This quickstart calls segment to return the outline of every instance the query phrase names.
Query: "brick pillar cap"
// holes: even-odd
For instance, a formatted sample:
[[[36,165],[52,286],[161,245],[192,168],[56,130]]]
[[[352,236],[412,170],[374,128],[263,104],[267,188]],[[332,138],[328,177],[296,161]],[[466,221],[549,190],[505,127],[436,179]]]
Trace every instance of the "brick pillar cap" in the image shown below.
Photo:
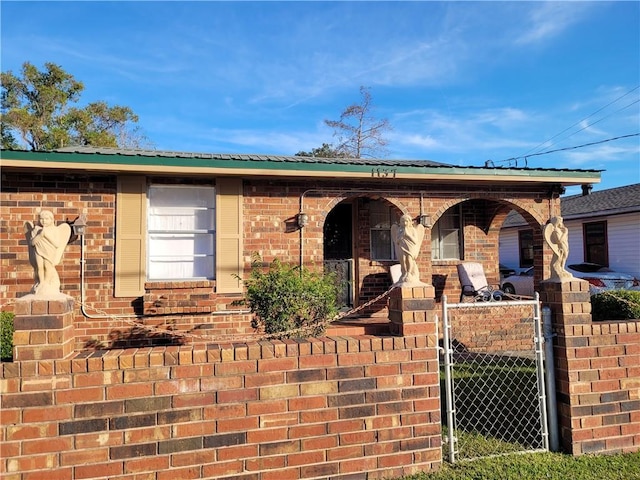
[[[63,301],[74,300],[74,298],[66,294],[59,292],[56,293],[39,295],[35,294],[28,294],[24,296],[17,299],[16,302],[48,301]]]

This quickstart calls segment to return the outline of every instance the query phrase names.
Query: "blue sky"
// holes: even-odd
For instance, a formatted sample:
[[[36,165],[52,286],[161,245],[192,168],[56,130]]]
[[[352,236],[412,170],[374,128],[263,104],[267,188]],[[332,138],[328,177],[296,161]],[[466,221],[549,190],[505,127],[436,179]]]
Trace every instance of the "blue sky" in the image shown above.
[[[57,63],[85,84],[83,103],[100,100],[133,108],[143,131],[157,149],[217,153],[258,153],[291,155],[335,140],[323,119],[337,119],[345,107],[360,100],[359,86],[370,87],[377,118],[387,118],[394,129],[387,134],[389,158],[430,160],[459,165],[483,165],[487,159],[504,166],[503,160],[525,156],[529,167],[606,170],[596,190],[640,182],[640,136],[606,142],[608,139],[640,133],[640,2],[253,2],[54,2],[20,2],[1,1],[2,71],[18,71],[25,60],[42,68],[45,61]],[[536,153],[605,141],[592,146],[542,155]]]

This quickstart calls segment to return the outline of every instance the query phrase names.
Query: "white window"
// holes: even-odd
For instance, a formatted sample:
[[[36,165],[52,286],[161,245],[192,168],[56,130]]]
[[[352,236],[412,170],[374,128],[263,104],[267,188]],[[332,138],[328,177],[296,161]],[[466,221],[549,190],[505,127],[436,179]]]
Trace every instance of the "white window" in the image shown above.
[[[454,207],[445,212],[432,228],[432,260],[458,259],[462,259],[461,255],[462,251],[461,216],[459,207]]]
[[[395,250],[391,236],[391,225],[398,222],[398,217],[393,206],[386,202],[380,200],[370,201],[369,207],[370,217],[370,238],[371,260],[396,260]]]
[[[148,220],[148,280],[170,280],[213,279],[215,270],[215,190],[213,186],[151,185],[149,189]]]

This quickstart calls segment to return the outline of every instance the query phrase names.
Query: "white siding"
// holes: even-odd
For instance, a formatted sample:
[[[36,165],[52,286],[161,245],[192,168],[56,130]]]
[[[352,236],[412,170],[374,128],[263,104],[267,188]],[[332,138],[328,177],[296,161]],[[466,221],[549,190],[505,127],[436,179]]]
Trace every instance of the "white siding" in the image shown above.
[[[640,212],[610,216],[595,217],[564,221],[569,231],[569,256],[566,264],[579,263],[585,261],[584,255],[583,224],[598,221],[607,221],[607,229],[609,266],[613,270],[633,275],[640,279]],[[500,234],[499,247],[500,263],[516,268],[519,266],[518,236],[518,228],[503,229]],[[530,227],[524,226],[520,229],[527,229]]]
[[[504,229],[500,232],[499,243],[499,262],[511,268],[518,269],[520,264],[519,257],[518,228],[510,228],[508,229]]]
[[[636,213],[614,216],[607,219],[608,223],[608,243],[609,267],[614,270],[634,275],[636,278],[640,278],[640,211]]]
[[[590,219],[569,220],[565,219],[564,222],[568,229],[569,233],[568,237],[569,243],[569,253],[567,261],[567,264],[581,263],[585,261],[584,256],[583,222],[593,221]]]

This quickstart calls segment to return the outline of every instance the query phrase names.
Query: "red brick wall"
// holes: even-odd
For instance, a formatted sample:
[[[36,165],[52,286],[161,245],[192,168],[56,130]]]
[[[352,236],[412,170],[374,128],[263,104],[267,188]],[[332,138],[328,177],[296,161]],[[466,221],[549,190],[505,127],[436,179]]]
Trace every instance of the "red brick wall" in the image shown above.
[[[640,321],[613,321],[567,326],[559,340],[560,345],[557,366],[564,384],[560,386],[559,396],[562,420],[561,427],[571,442],[571,452],[577,454],[611,452],[627,452],[640,450]]]
[[[0,303],[6,311],[14,299],[28,293],[33,281],[33,270],[29,264],[23,229],[24,221],[34,221],[38,211],[44,208],[52,210],[57,221],[72,220],[82,212],[88,217],[85,257],[85,316],[77,309],[75,325],[78,349],[91,340],[108,343],[110,335],[130,334],[132,316],[144,314],[143,323],[175,330],[187,331],[208,326],[210,332],[225,336],[251,334],[251,315],[232,315],[227,312],[242,295],[220,295],[215,293],[215,282],[148,282],[144,297],[117,298],[113,296],[115,228],[116,177],[112,175],[60,175],[47,173],[23,174],[3,171],[1,197],[3,213],[0,223]],[[525,211],[533,222],[545,222],[550,206],[543,188],[531,190],[496,188],[484,185],[461,187],[457,185],[412,185],[402,179],[402,185],[394,180],[362,182],[324,181],[246,179],[244,185],[244,262],[248,270],[253,253],[258,252],[267,263],[277,258],[284,262],[298,264],[301,258],[307,268],[320,268],[323,260],[323,226],[326,215],[339,201],[353,199],[359,215],[354,250],[357,255],[357,285],[360,304],[372,299],[389,285],[388,262],[371,261],[369,257],[369,234],[364,204],[366,198],[383,198],[403,212],[416,216],[421,212],[428,214],[434,223],[447,209],[466,199],[465,258],[479,260],[486,264],[488,280],[497,282],[498,230],[507,211],[513,206]],[[458,261],[431,262],[430,234],[428,230],[418,261],[423,282],[434,282],[437,297],[444,293],[455,299],[461,291],[454,268]],[[78,241],[68,245],[58,270],[62,281],[62,291],[80,302],[80,246]],[[295,225],[295,216],[302,206],[311,219],[309,225],[300,231]],[[380,302],[363,313],[386,316],[386,305]],[[197,182],[198,178],[164,179],[173,182]]]
[[[569,282],[560,283],[542,282],[541,300],[552,309],[552,326],[555,334],[554,347],[556,385],[560,434],[564,450],[574,454],[628,452],[640,450],[640,320],[628,321],[592,322],[588,281],[575,279]]]
[[[533,306],[513,306],[496,303],[489,308],[485,305],[481,305],[476,308],[472,307],[448,311],[449,321],[452,326],[450,335],[452,340],[456,343],[456,350],[483,353],[529,352],[533,354],[535,350],[534,337]]]
[[[280,341],[80,352],[70,359],[4,363],[0,369],[1,436],[0,473],[5,480],[89,478],[113,479],[154,478],[168,480],[202,478],[257,479],[346,478],[351,474],[369,472],[367,478],[387,478],[435,468],[441,463],[438,361],[435,348],[427,348],[427,337],[401,337],[314,338],[307,341]]]

